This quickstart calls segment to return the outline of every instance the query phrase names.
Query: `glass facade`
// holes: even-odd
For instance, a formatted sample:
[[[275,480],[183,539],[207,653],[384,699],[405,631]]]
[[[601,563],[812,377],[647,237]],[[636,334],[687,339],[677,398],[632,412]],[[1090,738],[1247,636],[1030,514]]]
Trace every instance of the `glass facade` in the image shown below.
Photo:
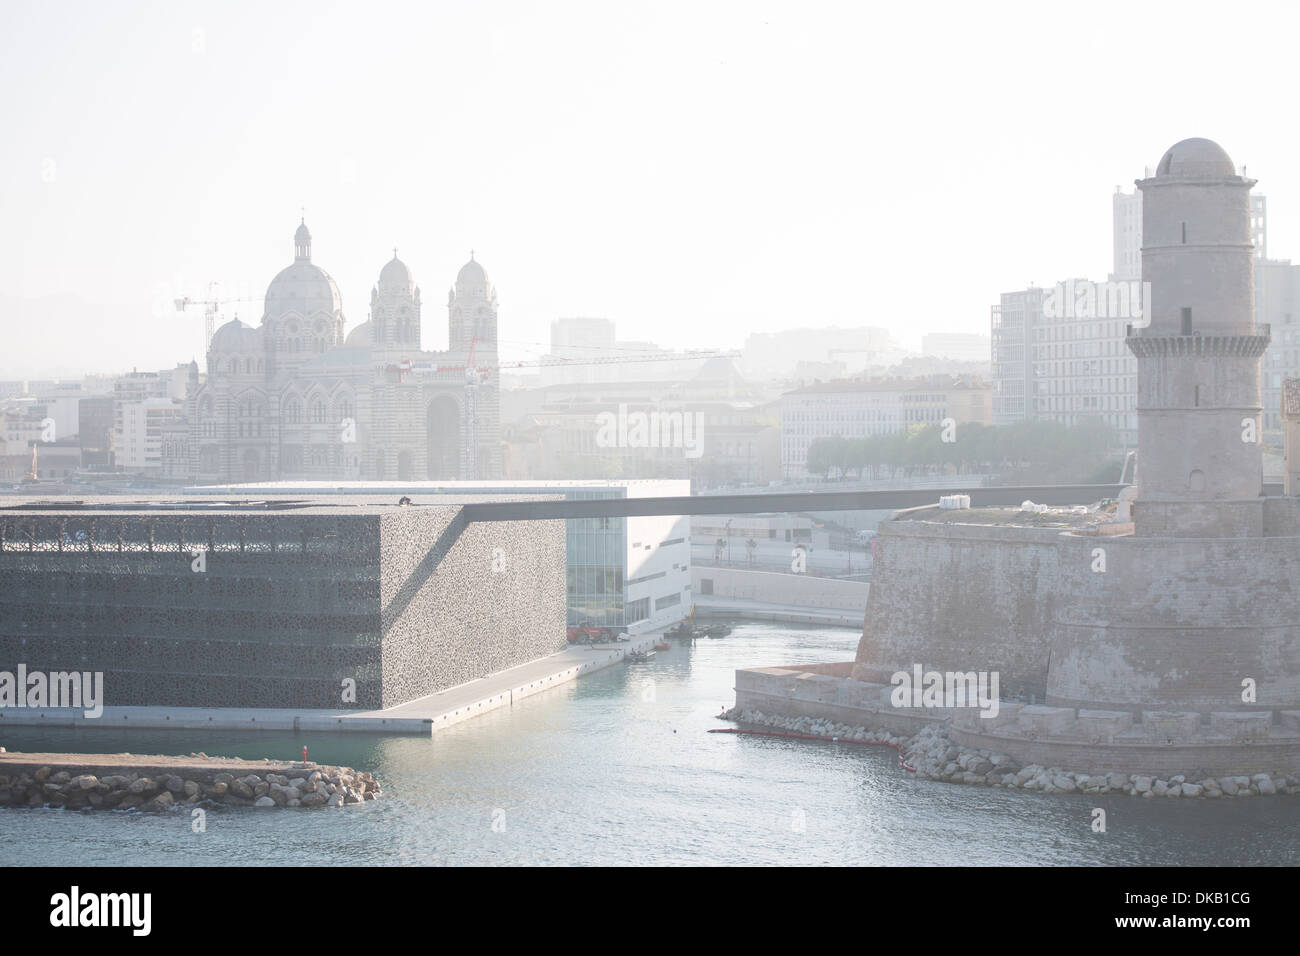
[[[638,618],[625,618],[623,570],[626,556],[625,520],[614,518],[593,518],[566,520],[567,572],[567,616],[569,625],[625,626]],[[590,491],[574,489],[567,492],[566,497],[573,500],[609,499],[620,495],[607,489]]]

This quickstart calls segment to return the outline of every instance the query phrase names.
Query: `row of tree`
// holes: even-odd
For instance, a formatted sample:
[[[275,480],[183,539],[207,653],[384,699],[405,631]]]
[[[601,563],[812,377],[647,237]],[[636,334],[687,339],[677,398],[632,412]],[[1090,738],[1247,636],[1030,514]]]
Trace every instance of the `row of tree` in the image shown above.
[[[905,431],[856,439],[838,437],[817,439],[809,446],[807,471],[827,478],[889,478],[919,474],[993,474],[1005,480],[1080,483],[1117,481],[1123,456],[1112,429],[1103,422],[1092,420],[1073,426],[1048,421],[1028,422],[1002,426],[986,426],[978,424],[916,425]]]

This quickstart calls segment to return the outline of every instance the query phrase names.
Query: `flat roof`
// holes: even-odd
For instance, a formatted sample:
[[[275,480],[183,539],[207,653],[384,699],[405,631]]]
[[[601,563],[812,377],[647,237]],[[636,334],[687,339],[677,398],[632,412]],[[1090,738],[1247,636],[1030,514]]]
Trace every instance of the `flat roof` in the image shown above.
[[[62,514],[111,515],[121,516],[177,514],[187,516],[243,514],[297,514],[337,516],[386,513],[405,506],[399,504],[400,496],[386,494],[349,496],[345,501],[334,495],[301,496],[289,495],[244,495],[179,498],[175,495],[131,496],[127,495],[43,498],[38,495],[0,495],[0,519],[9,516],[50,516]],[[559,495],[491,495],[476,497],[461,495],[423,495],[412,499],[409,507],[442,507],[459,509],[477,501],[553,501],[561,499]]]
[[[937,505],[903,511],[892,520],[901,521],[916,521],[947,524],[972,524],[1011,527],[1040,528],[1067,530],[1084,530],[1116,522],[1116,512],[1113,504],[1103,508],[1094,504],[1085,506],[1050,506],[1046,512],[1024,511],[1017,507],[992,507],[942,510]]]
[[[477,495],[480,500],[502,500],[501,496],[533,493],[554,494],[608,490],[628,498],[688,496],[692,493],[690,479],[616,479],[514,480],[407,480],[286,480],[186,487],[180,493],[186,495],[339,495],[437,495],[454,496],[461,501],[465,495]]]

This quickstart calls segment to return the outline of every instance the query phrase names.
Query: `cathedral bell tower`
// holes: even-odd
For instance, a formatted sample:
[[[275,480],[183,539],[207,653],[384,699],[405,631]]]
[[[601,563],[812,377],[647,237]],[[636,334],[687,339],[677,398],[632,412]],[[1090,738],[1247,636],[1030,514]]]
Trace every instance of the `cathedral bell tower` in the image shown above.
[[[421,347],[421,311],[420,292],[409,269],[397,256],[394,249],[394,257],[381,270],[377,285],[372,291],[371,305],[372,327],[372,347],[377,351],[418,352]]]

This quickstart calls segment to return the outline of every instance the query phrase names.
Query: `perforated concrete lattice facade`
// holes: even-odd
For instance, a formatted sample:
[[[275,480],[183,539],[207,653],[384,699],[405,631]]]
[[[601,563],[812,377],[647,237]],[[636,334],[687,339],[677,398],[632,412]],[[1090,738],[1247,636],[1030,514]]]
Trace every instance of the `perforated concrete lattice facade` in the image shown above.
[[[565,647],[565,549],[563,521],[521,521],[466,526],[460,514],[465,499],[412,507],[386,501],[267,498],[252,503],[212,499],[98,499],[77,504],[0,498],[0,670],[103,671],[106,705],[324,708],[345,706],[344,681],[354,680],[359,710],[393,706],[560,651]]]

